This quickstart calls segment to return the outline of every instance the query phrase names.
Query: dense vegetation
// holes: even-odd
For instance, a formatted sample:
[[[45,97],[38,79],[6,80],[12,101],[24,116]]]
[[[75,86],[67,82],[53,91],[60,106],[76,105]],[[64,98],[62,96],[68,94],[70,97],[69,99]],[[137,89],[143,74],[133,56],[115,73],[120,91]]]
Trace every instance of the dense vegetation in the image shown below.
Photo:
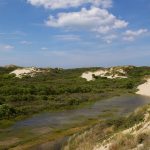
[[[32,77],[27,76],[21,79],[17,78],[13,75],[8,74],[12,71],[18,67],[0,67],[0,120],[4,119],[8,119],[15,118],[22,116],[26,116],[43,111],[54,111],[73,108],[78,107],[84,104],[91,103],[97,100],[103,99],[111,96],[120,95],[126,93],[134,93],[136,89],[137,85],[144,81],[140,80],[146,75],[150,75],[150,67],[134,67],[128,70],[128,79],[108,79],[99,77],[94,81],[88,82],[80,77],[82,73],[88,70],[95,70],[98,68],[65,69],[67,70],[59,69],[50,69],[50,72],[41,73],[36,76],[32,78]]]

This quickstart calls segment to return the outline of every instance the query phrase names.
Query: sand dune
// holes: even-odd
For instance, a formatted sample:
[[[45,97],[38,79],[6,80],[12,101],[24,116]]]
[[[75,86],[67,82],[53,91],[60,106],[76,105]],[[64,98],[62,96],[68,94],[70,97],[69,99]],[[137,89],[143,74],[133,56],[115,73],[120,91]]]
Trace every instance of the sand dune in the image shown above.
[[[30,68],[23,68],[17,69],[10,73],[10,74],[14,74],[17,76],[15,77],[22,78],[24,76],[30,75],[28,76],[34,77],[34,75],[38,72],[42,72],[40,70],[33,67]]]
[[[84,72],[81,76],[83,78],[87,80],[87,81],[91,81],[96,79],[92,76],[103,77],[105,77],[109,79],[122,78],[127,78],[126,73],[123,69],[120,68],[118,69],[114,67],[106,69],[100,70],[102,69],[100,69],[96,71],[91,72],[93,71]]]
[[[143,84],[138,86],[138,92],[135,93],[138,94],[146,96],[150,96],[150,79],[147,79],[147,80],[148,81]]]

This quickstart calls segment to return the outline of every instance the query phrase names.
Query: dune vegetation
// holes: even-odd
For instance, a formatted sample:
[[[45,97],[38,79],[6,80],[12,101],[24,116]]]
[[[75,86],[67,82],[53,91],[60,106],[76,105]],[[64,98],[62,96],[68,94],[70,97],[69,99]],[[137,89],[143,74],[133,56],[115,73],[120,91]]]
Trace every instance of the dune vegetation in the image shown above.
[[[100,68],[84,68],[70,69],[66,69],[54,68],[56,69],[48,68],[43,69],[38,67],[38,70],[42,70],[34,74],[34,77],[26,74],[20,78],[10,73],[15,70],[23,67],[11,66],[8,67],[0,67],[0,118],[1,122],[8,120],[16,120],[38,113],[45,111],[56,111],[68,109],[73,109],[78,107],[82,107],[88,104],[94,103],[95,101],[119,95],[128,94],[134,94],[139,84],[144,83],[143,77],[150,74],[150,67],[119,67],[126,71],[127,78],[119,78],[108,79],[105,77],[98,76],[94,76],[95,80],[88,82],[80,76],[85,72],[90,71],[95,71]]]
[[[89,128],[70,137],[67,144],[64,146],[63,150],[85,150],[83,149],[90,150],[149,150],[150,146],[150,105],[148,105],[141,108],[139,108],[134,112],[127,116],[123,117],[117,117],[112,119],[104,120],[106,121],[101,121],[94,126],[92,126]]]

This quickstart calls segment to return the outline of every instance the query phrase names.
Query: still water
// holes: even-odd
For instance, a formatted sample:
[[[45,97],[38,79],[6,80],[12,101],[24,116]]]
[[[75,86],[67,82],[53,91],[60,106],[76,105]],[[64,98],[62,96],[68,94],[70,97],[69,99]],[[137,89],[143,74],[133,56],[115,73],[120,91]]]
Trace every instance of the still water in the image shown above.
[[[66,128],[69,129],[71,126],[82,123],[89,119],[93,119],[97,118],[101,116],[103,118],[101,119],[106,119],[106,113],[110,113],[110,118],[112,114],[115,116],[120,115],[122,116],[134,111],[135,109],[139,107],[150,103],[150,98],[148,97],[141,96],[137,95],[131,95],[129,96],[124,96],[116,97],[104,100],[98,101],[94,104],[91,106],[87,106],[87,107],[74,110],[68,110],[60,112],[50,113],[43,113],[21,121],[16,122],[13,126],[8,129],[1,130],[0,135],[0,148],[3,147],[14,147],[23,143],[27,143],[35,140],[46,134],[50,136],[52,135],[54,131],[59,130]],[[61,138],[56,140],[57,141],[47,142],[40,144],[39,143],[32,148],[32,150],[60,150],[62,143],[66,140],[66,136]]]
[[[73,123],[78,121],[82,121],[78,118],[93,118],[97,117],[101,114],[108,111],[115,110],[116,113],[119,114],[124,115],[133,111],[138,107],[142,106],[146,104],[150,103],[150,98],[148,97],[141,96],[135,95],[129,96],[116,97],[96,102],[94,105],[86,107],[86,108],[79,109],[73,110],[69,110],[61,112],[51,113],[47,113],[41,114],[25,120],[17,122],[13,127],[14,129],[16,128],[33,127],[37,127],[44,126],[48,125],[54,128],[58,128],[62,126],[63,125]]]

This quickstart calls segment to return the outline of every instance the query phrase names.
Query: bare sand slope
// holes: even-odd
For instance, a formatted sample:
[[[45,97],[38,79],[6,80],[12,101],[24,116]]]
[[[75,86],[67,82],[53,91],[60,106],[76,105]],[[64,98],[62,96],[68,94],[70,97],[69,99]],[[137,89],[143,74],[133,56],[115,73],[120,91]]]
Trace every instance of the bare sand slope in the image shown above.
[[[92,81],[96,79],[94,78],[93,75],[97,77],[105,77],[109,79],[112,79],[121,78],[119,79],[123,78],[127,78],[126,73],[124,70],[119,68],[120,69],[118,69],[114,67],[110,68],[101,70],[103,69],[96,70],[98,71],[93,71],[93,72],[91,71],[85,72],[80,76],[83,78],[87,80],[88,81]]]
[[[148,81],[143,84],[138,86],[138,92],[135,93],[138,94],[146,96],[150,96],[150,79],[147,79],[147,80]]]
[[[134,147],[127,150],[146,150],[144,144],[145,143],[140,143],[136,142],[135,141],[135,139],[139,137],[141,138],[142,135],[149,135],[150,133],[150,109],[148,108],[146,113],[145,114],[144,120],[137,124],[136,124],[130,128],[127,129],[114,134],[110,138],[106,139],[101,143],[99,145],[95,146],[93,150],[118,150],[120,149],[116,148],[118,143],[118,145],[123,142],[120,139],[122,138],[123,141],[127,140],[129,137],[129,135],[132,136],[133,141],[132,141],[127,143],[131,145],[133,143],[131,142],[135,142],[134,145]],[[150,148],[147,144],[146,146],[147,150],[149,150]],[[124,147],[122,144],[122,149],[124,149]],[[122,137],[127,137],[123,139]],[[147,137],[143,140],[147,140],[145,139],[149,137]]]

